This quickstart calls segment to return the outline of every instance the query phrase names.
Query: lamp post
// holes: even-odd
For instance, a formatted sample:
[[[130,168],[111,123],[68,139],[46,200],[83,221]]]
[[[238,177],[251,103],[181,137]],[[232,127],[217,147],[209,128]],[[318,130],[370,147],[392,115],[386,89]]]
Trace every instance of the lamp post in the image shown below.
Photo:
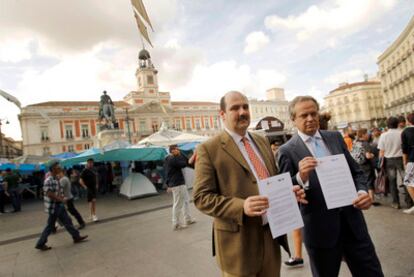
[[[5,124],[9,124],[9,121],[6,119],[0,119],[0,158],[2,158],[4,154],[3,149],[3,135],[1,131],[2,121],[6,120],[5,121]]]
[[[131,138],[131,134],[130,129],[129,121],[131,121],[133,120],[129,118],[128,112],[128,108],[125,108],[126,113],[126,117],[125,120],[127,125],[128,139],[130,144],[132,144]]]

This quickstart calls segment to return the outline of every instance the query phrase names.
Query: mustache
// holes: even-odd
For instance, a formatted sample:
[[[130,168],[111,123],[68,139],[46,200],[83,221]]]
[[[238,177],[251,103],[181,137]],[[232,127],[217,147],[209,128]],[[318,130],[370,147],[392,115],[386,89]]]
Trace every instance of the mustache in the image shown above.
[[[238,121],[247,120],[249,120],[249,116],[245,115],[240,115],[238,119]]]

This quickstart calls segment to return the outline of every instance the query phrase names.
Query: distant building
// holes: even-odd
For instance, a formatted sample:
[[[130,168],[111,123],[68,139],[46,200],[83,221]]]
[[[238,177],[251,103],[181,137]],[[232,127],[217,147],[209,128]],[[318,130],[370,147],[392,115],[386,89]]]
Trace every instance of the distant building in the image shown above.
[[[114,101],[116,118],[120,129],[124,131],[126,141],[131,137],[131,142],[135,143],[158,130],[163,122],[173,129],[209,136],[216,134],[221,128],[219,117],[219,104],[211,102],[177,102],[171,101],[169,92],[159,92],[158,87],[157,71],[152,64],[149,52],[144,49],[139,54],[139,65],[136,71],[137,90],[129,92],[122,101]],[[99,101],[66,101],[64,102],[46,102],[29,105],[23,108],[19,117],[22,131],[24,154],[43,155],[57,154],[64,152],[82,152],[94,146],[95,137],[99,131],[100,123],[98,119]]]
[[[381,82],[375,79],[369,81],[366,75],[363,82],[349,83],[343,83],[339,85],[339,87],[331,91],[328,95],[324,97],[325,103],[323,110],[330,113],[332,117],[329,123],[331,127],[340,129],[348,125],[350,125],[355,128],[369,128],[373,126],[377,126],[380,121],[384,119],[384,113],[381,86]]]
[[[252,122],[258,120],[264,117],[271,116],[275,117],[282,121],[285,125],[285,129],[289,130],[293,127],[290,119],[288,110],[289,102],[285,99],[284,90],[283,88],[272,88],[266,91],[266,100],[249,99],[249,102]]]
[[[4,134],[0,134],[0,159],[7,159],[9,160],[18,157],[22,155],[22,141],[15,141],[14,139],[7,137],[6,138]]]
[[[399,36],[379,57],[377,63],[379,67],[379,77],[381,80],[384,102],[385,114],[386,116],[406,114],[414,111],[414,18],[413,16],[404,30]]]

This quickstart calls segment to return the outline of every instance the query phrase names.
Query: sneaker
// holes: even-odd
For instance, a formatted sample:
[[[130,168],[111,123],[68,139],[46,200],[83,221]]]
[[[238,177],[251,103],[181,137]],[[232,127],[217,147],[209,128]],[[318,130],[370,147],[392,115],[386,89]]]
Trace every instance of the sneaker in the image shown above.
[[[187,220],[186,223],[185,221],[186,225],[190,225],[196,223],[196,220],[194,219],[189,219],[191,220]]]
[[[407,214],[414,214],[414,206],[409,209],[405,209],[403,212]]]
[[[291,258],[293,257],[289,258],[289,260],[284,262],[286,266],[291,268],[302,267],[304,264],[304,262],[302,258]]]
[[[187,228],[187,227],[186,225],[174,224],[173,225],[173,231],[176,231],[181,230]]]
[[[401,206],[397,203],[392,203],[391,207],[395,209],[401,209]]]
[[[98,217],[95,215],[92,216],[92,221],[95,222],[99,221]]]
[[[84,235],[86,236],[79,236],[79,237],[74,239],[73,242],[75,243],[79,243],[85,241],[88,237],[88,235]]]
[[[46,251],[52,249],[52,247],[45,245],[41,245],[43,246],[35,246],[35,248],[42,251]]]

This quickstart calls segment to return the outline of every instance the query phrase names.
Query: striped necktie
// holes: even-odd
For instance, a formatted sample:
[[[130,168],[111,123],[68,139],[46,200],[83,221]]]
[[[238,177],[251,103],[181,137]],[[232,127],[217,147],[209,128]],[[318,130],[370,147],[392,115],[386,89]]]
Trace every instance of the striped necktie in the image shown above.
[[[256,154],[251,145],[249,141],[246,137],[243,137],[241,141],[243,142],[245,148],[251,162],[260,180],[267,178],[270,176],[268,171],[267,169],[260,159]]]

